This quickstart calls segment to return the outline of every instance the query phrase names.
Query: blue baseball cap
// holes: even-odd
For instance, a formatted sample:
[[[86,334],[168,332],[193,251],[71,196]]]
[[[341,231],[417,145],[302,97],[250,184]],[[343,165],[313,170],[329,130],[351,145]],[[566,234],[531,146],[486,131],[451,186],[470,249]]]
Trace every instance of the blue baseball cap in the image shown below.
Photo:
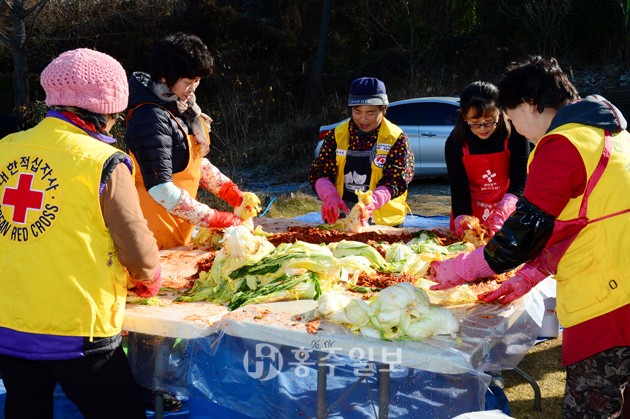
[[[356,106],[367,105],[384,106],[388,106],[388,99],[385,84],[379,79],[371,77],[362,77],[352,81],[350,88],[350,92],[348,102],[348,106]]]

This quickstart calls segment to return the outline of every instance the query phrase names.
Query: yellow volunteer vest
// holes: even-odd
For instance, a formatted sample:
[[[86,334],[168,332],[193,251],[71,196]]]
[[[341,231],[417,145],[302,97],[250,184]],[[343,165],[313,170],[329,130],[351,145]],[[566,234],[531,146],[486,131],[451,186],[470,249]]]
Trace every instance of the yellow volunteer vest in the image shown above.
[[[88,136],[79,128],[57,118],[47,117],[34,128],[7,136],[0,143],[0,326],[24,332],[65,336],[110,337],[120,333],[124,313],[126,293],[126,271],[119,262],[112,238],[102,216],[99,199],[99,189],[103,165],[110,156],[121,151]]]
[[[600,180],[589,197],[587,217],[591,222],[581,231],[560,260],[555,278],[557,282],[557,308],[559,320],[565,328],[605,314],[630,303],[630,240],[628,236],[630,229],[630,214],[626,213],[596,221],[592,220],[630,208],[630,135],[626,130],[612,137],[613,144],[610,160]],[[604,130],[577,124],[566,124],[551,131],[549,135],[558,134],[568,139],[578,150],[585,165],[588,180],[593,173],[602,154]],[[578,217],[583,195],[570,200],[559,216],[558,220],[571,220]],[[534,159],[537,150],[535,148],[530,157],[530,162]]]
[[[167,212],[165,208],[154,200],[147,191],[135,156],[131,153],[135,171],[135,184],[138,191],[141,207],[149,228],[153,233],[160,250],[187,245],[192,242],[192,236],[195,226],[186,221]],[[196,199],[201,175],[201,167],[202,157],[200,151],[200,147],[192,137],[192,135],[187,135],[186,131],[179,121],[170,111],[162,107],[177,122],[187,139],[189,150],[189,161],[186,169],[172,175],[173,184],[178,187],[187,191],[192,198]]]
[[[383,169],[377,165],[377,161],[384,161],[391,147],[399,137],[402,131],[399,127],[384,118],[378,133],[376,155],[371,164],[372,171],[370,181],[370,190],[376,189],[377,183],[383,176]],[[402,224],[406,216],[408,207],[406,203],[407,190],[403,194],[391,200],[382,207],[373,212],[373,217],[376,223],[380,225],[396,226]],[[340,195],[343,196],[344,184],[344,170],[349,143],[349,120],[335,127],[335,135],[337,147],[336,154],[336,164],[338,168],[337,176],[335,180],[335,184]]]

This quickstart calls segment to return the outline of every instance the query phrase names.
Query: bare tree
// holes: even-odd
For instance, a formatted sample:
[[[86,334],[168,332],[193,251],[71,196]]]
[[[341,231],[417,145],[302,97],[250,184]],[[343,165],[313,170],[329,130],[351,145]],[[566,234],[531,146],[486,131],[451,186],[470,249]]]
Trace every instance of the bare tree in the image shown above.
[[[322,18],[320,30],[317,54],[315,63],[314,80],[315,80],[314,85],[315,97],[320,98],[321,92],[321,83],[327,46],[333,7],[333,0],[325,0],[322,12]]]
[[[9,45],[12,52],[14,66],[13,69],[13,90],[16,115],[20,124],[22,123],[23,116],[30,107],[28,75],[27,50],[27,44],[32,35],[35,24],[41,12],[50,0],[27,1],[29,0],[3,0],[0,4],[0,18],[11,23],[10,25],[2,25],[0,31],[0,41]],[[10,27],[10,31],[6,30]]]
[[[572,0],[526,0],[521,3],[521,9],[515,9],[505,0],[499,0],[499,10],[506,15],[518,21],[522,22],[524,28],[529,29],[533,38],[538,40],[538,50],[541,55],[557,55],[561,53],[558,42],[562,29],[562,22],[567,16],[571,8]]]
[[[356,14],[354,21],[358,24],[363,25],[367,44],[375,43],[381,41],[380,45],[389,45],[386,51],[373,50],[374,54],[389,52],[401,57],[407,65],[407,86],[408,94],[412,94],[417,83],[417,68],[419,63],[430,58],[436,61],[436,54],[441,53],[441,45],[450,36],[453,29],[453,22],[457,21],[455,13],[456,0],[437,2],[426,0],[398,0],[384,1],[364,0],[362,7],[351,10]],[[393,79],[400,77],[393,75]]]
[[[623,14],[623,22],[621,30],[622,30],[622,63],[626,63],[626,49],[627,51],[626,42],[626,35],[628,28],[628,23],[630,8],[630,0],[619,0],[619,4]]]
[[[124,39],[130,32],[146,23],[148,27],[156,27],[152,23],[164,17],[170,16],[177,7],[185,4],[184,0],[164,0],[157,2],[150,0],[140,0],[133,2],[122,0],[0,0],[0,41],[10,46],[13,60],[13,78],[14,112],[21,126],[30,112],[29,64],[34,60],[42,61],[42,57],[58,55],[57,48],[65,46],[95,48],[104,38]],[[51,48],[46,52],[41,48]]]

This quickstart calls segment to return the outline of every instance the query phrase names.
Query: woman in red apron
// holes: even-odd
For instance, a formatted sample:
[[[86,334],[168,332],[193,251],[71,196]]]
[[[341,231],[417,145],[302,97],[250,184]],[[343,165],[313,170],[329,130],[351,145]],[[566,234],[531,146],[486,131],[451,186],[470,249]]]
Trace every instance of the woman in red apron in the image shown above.
[[[454,129],[445,144],[445,155],[451,189],[451,228],[457,235],[461,235],[463,229],[462,222],[465,216],[475,216],[494,234],[513,210],[517,200],[522,195],[525,185],[527,160],[530,149],[529,142],[512,127],[505,114],[497,106],[498,89],[492,83],[477,81],[466,86],[460,97],[460,113]]]

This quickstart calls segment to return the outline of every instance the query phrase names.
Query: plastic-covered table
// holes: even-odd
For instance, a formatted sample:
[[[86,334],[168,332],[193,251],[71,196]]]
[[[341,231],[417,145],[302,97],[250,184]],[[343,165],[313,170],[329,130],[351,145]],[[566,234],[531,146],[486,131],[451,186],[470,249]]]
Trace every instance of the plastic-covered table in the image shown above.
[[[457,337],[437,336],[420,341],[385,341],[352,334],[344,326],[314,319],[315,301],[293,301],[247,306],[229,313],[225,307],[209,303],[173,303],[172,297],[160,297],[162,307],[127,304],[123,328],[130,332],[128,356],[137,380],[140,384],[155,390],[173,392],[189,399],[190,417],[263,417],[274,418],[315,417],[322,418],[403,417],[446,418],[470,411],[483,410],[490,377],[486,372],[514,369],[533,345],[538,337],[545,309],[544,300],[555,296],[555,281],[546,279],[525,296],[510,305],[478,304],[450,307],[461,325]]]

